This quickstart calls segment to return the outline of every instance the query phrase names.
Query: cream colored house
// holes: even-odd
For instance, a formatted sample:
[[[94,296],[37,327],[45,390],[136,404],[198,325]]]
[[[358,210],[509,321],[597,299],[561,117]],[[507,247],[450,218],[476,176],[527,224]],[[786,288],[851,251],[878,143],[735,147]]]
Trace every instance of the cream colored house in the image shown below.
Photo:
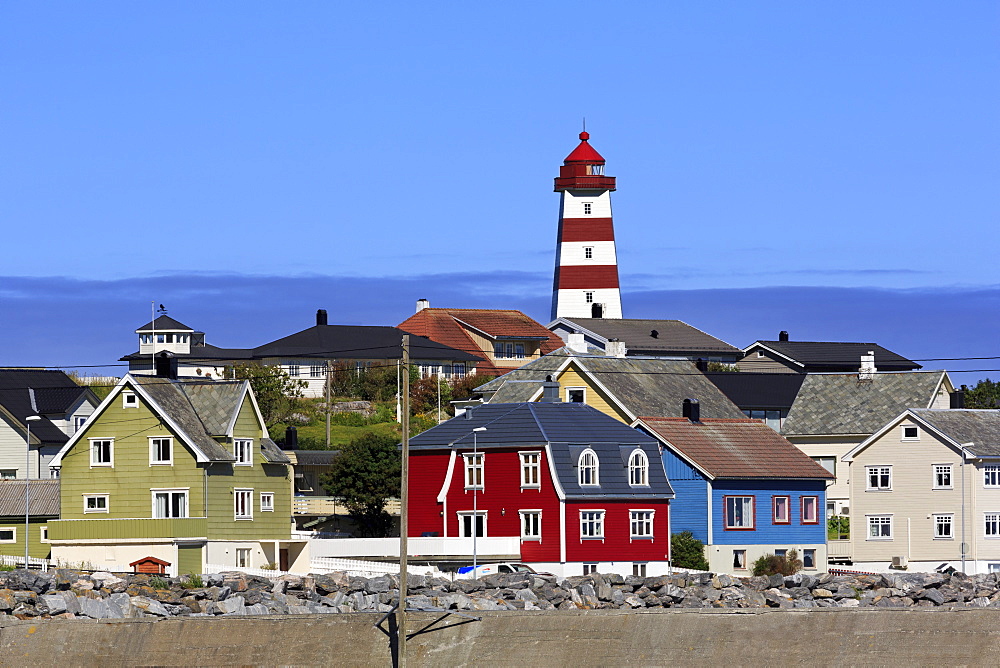
[[[875,371],[867,376],[857,373],[825,373],[807,374],[779,432],[806,454],[825,467],[836,476],[835,482],[827,491],[827,515],[855,516],[849,500],[848,465],[840,459],[893,418],[909,408],[948,408],[953,387],[946,371],[896,372]]]
[[[967,409],[912,409],[904,411],[840,459],[850,467],[850,504],[852,512],[851,547],[854,567],[861,570],[884,570],[895,568],[919,571],[942,570],[949,567],[971,574],[1000,571],[1000,411]]]

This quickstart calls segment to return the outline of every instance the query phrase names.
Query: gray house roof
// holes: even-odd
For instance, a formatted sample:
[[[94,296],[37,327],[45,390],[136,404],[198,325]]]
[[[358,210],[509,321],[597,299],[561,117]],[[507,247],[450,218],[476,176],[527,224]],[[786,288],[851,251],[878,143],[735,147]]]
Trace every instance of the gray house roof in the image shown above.
[[[759,347],[771,350],[802,365],[807,371],[849,371],[859,368],[861,357],[870,351],[874,353],[876,368],[886,371],[906,371],[920,369],[921,365],[905,358],[875,343],[787,341],[766,341],[760,340],[745,348],[743,352],[748,353]]]
[[[961,445],[970,444],[968,450],[976,456],[983,457],[1000,457],[1000,410],[987,409],[915,409],[912,413]]]
[[[780,432],[786,436],[805,435],[844,434],[863,435],[872,434],[908,408],[929,408],[944,384],[946,390],[952,388],[946,371],[920,371],[922,372],[876,373],[870,382],[859,382],[858,373],[810,374],[806,376]]]
[[[571,359],[581,370],[585,370],[620,401],[624,409],[636,416],[681,417],[683,399],[696,399],[701,403],[701,416],[715,418],[744,418],[744,414],[690,361],[649,358],[624,358],[574,353],[567,348],[562,348],[477,388],[490,403],[503,403],[532,400],[548,375],[556,373]]]
[[[28,511],[29,516],[42,517],[58,517],[60,513],[60,481],[56,479],[31,480],[28,489],[29,498]],[[0,516],[19,516],[23,520],[25,512],[25,480],[2,480],[0,484]]]
[[[460,449],[465,452],[473,447],[473,430],[484,426],[487,431],[475,433],[475,446],[481,450],[517,447],[549,447],[559,483],[568,499],[628,498],[643,499],[660,499],[673,497],[673,492],[663,470],[656,440],[589,406],[577,403],[533,403],[487,404],[473,408],[464,415],[450,419],[410,439],[409,443],[412,450]],[[596,453],[599,461],[599,487],[582,487],[578,484],[577,463],[580,454],[589,447]],[[637,448],[644,452],[649,462],[649,487],[633,487],[628,484],[628,456]]]
[[[625,343],[629,355],[673,355],[684,356],[701,355],[708,356],[721,354],[737,358],[743,354],[741,350],[680,320],[577,318],[561,318],[550,324],[549,328],[554,330],[561,321],[587,333],[591,333],[604,340],[615,338]]]

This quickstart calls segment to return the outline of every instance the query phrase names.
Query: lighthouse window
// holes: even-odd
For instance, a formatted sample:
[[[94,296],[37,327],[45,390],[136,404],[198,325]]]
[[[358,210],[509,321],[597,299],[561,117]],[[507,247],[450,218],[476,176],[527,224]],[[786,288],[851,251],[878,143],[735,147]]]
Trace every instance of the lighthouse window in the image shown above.
[[[585,215],[590,215],[592,212],[592,203],[588,202],[584,202],[583,205],[583,211]]]
[[[585,299],[586,303],[593,303],[594,299],[594,293],[590,291],[586,292],[585,293]]]
[[[584,251],[585,259],[592,259],[593,257],[593,247],[584,247]]]
[[[604,166],[602,165],[587,165],[587,173],[590,175],[602,175]]]

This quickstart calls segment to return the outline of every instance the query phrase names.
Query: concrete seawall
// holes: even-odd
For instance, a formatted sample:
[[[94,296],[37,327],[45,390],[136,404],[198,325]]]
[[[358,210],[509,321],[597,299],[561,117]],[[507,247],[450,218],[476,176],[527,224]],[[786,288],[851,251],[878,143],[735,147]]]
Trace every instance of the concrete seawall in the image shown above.
[[[486,612],[478,622],[434,613],[410,613],[412,630],[428,629],[409,639],[410,666],[522,666],[811,665],[844,666],[867,665],[990,665],[1000,662],[1000,609],[950,610],[940,609],[858,610],[829,609],[756,611],[696,610],[541,612]],[[379,616],[364,613],[314,616],[184,618],[103,621],[57,620],[8,622],[0,631],[0,666],[87,666],[179,665],[391,666],[387,637],[372,625]]]

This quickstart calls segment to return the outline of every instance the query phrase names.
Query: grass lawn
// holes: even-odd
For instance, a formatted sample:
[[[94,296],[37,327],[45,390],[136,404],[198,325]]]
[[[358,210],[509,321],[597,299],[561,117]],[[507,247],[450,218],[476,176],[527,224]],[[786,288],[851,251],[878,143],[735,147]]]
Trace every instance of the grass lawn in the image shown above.
[[[358,427],[331,424],[331,448],[335,449],[368,432],[373,432],[383,435],[399,435],[398,424],[390,422]],[[325,442],[325,421],[317,424],[298,426],[297,431],[300,439],[307,438],[314,439],[318,442]],[[284,434],[284,425],[278,425],[273,431],[275,435]]]

